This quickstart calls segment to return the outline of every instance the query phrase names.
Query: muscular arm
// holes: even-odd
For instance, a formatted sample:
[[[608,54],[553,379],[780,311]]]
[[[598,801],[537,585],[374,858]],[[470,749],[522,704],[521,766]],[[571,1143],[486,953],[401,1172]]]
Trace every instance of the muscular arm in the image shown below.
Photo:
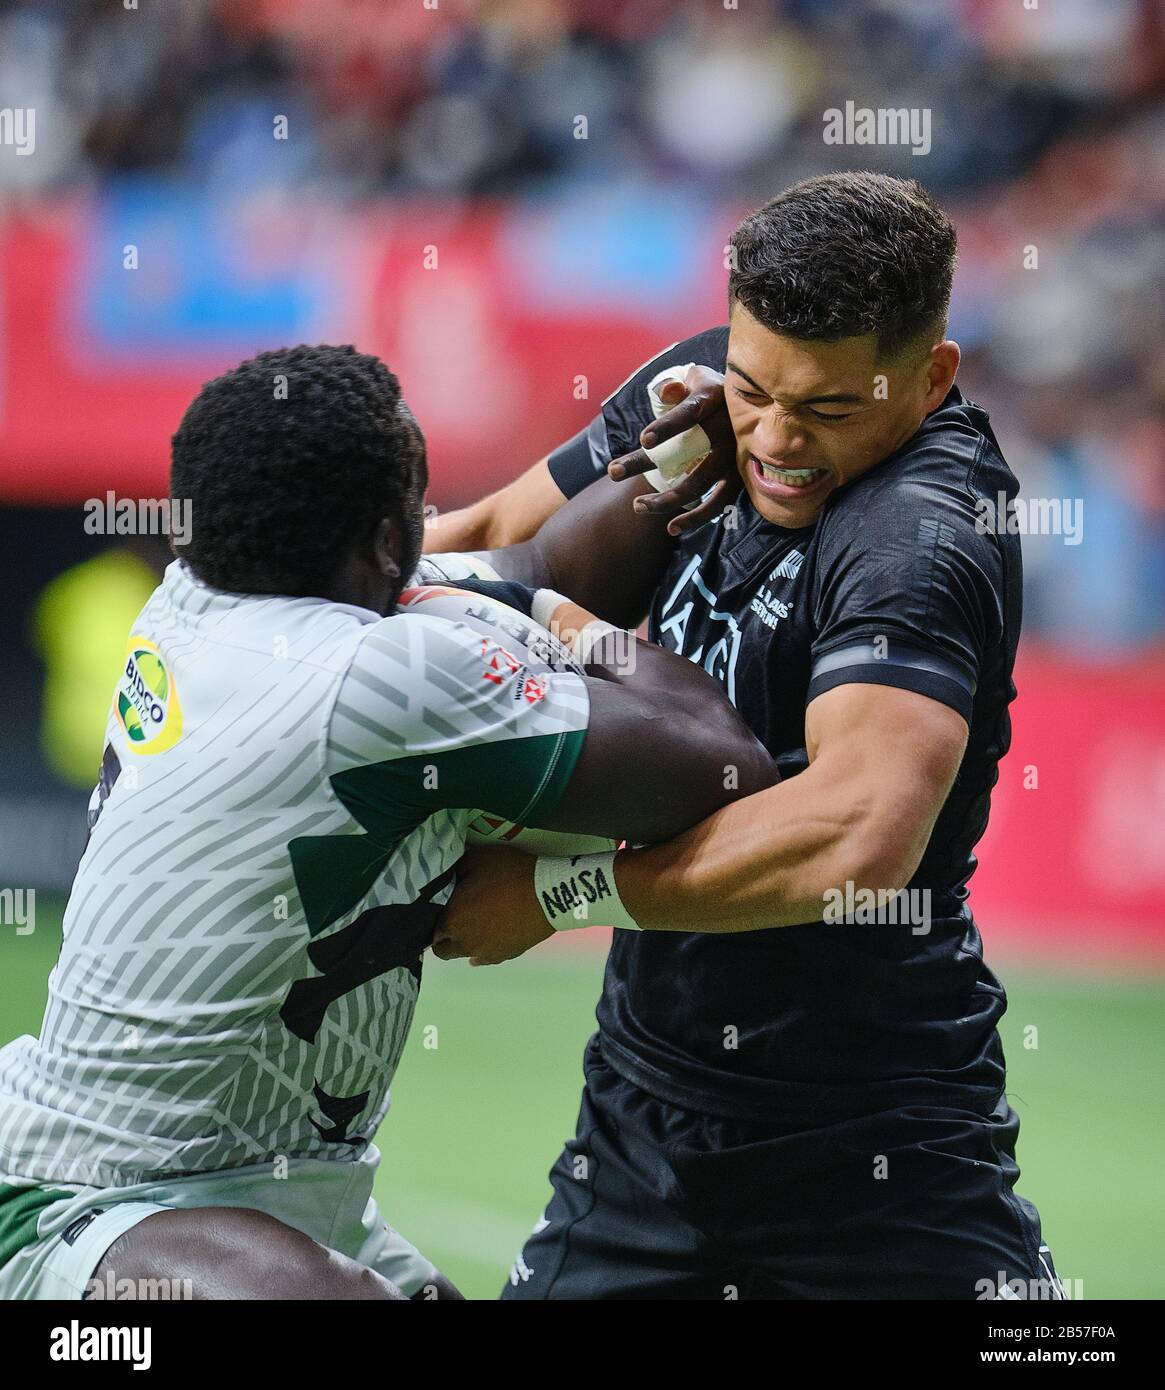
[[[616,884],[623,903],[643,930],[731,933],[818,921],[824,914],[827,892],[846,886],[897,891],[906,885],[917,868],[960,763],[968,728],[957,712],[920,694],[892,687],[848,683],[820,695],[807,709],[807,739],[812,762],[800,776],[755,792],[720,809],[671,841],[616,856]],[[533,872],[527,855],[493,850],[468,855],[433,949],[442,957],[469,956],[480,965],[511,959],[551,934],[533,891]]]
[[[633,628],[642,621],[675,543],[662,519],[634,509],[633,498],[653,489],[640,478],[618,483],[602,477],[557,510],[530,541],[486,553],[484,557],[503,578],[515,579],[534,588],[552,588],[570,597],[599,617],[619,626]]]
[[[587,666],[590,715],[582,751],[561,801],[550,814],[536,820],[540,828],[598,834],[650,843],[670,838],[739,797],[773,786],[778,778],[777,767],[711,676],[684,658],[638,641],[632,670]]]
[[[529,824],[544,829],[593,834],[651,844],[678,833],[732,800],[773,785],[779,779],[776,765],[713,678],[693,662],[622,632],[619,640],[593,649],[585,664],[589,711],[583,746],[558,804],[529,818]],[[569,600],[556,605],[547,620],[553,633],[578,652],[579,635],[596,616]],[[495,596],[526,606],[516,588],[472,581],[468,587],[485,594],[505,589]]]
[[[966,745],[967,725],[953,709],[919,694],[892,687],[848,683],[825,693],[808,705],[806,725],[810,767],[798,777],[726,807],[667,844],[620,856],[616,881],[624,903],[643,929],[728,933],[814,921],[822,917],[828,892],[852,881],[856,889],[901,890],[919,865],[936,819],[951,788]]]

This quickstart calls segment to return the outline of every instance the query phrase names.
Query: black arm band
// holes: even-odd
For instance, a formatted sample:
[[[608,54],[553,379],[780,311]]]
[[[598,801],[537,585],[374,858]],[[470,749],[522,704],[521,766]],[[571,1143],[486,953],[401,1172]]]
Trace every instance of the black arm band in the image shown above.
[[[948,705],[970,723],[977,681],[948,658],[879,636],[852,642],[816,657],[813,663],[806,703],[829,690],[847,683],[878,684],[911,690]]]

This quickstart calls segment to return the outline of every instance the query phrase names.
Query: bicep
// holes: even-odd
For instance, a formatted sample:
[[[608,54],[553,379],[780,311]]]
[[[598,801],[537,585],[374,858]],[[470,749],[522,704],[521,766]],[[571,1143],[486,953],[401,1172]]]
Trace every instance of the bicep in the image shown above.
[[[638,842],[658,842],[673,837],[731,801],[775,783],[778,771],[766,751],[742,723],[727,723],[668,709],[665,704],[610,680],[588,678],[589,716],[585,737],[571,776],[556,806],[533,821],[542,828],[626,838]]]
[[[955,779],[969,739],[967,722],[953,707],[910,689],[855,682],[833,687],[812,700],[806,708],[806,746],[815,778],[828,778],[846,800],[875,859],[906,865],[912,877]]]

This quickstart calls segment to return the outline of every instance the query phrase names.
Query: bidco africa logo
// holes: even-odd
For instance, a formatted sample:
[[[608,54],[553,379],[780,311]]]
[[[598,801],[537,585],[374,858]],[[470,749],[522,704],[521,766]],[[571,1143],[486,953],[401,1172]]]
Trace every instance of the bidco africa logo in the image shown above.
[[[173,679],[157,646],[148,639],[133,634],[130,638],[125,666],[115,696],[115,711],[134,752],[154,755],[173,746],[182,733],[183,716]]]

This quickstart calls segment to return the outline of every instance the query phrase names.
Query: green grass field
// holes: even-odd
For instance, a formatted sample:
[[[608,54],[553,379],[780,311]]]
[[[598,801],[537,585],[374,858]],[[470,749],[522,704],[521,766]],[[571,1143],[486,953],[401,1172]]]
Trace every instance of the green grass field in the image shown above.
[[[428,962],[414,1027],[394,1088],[394,1107],[378,1139],[385,1158],[377,1192],[386,1215],[449,1274],[471,1298],[494,1298],[549,1192],[546,1172],[574,1123],[581,1080],[581,1048],[592,1027],[602,963],[600,955],[559,943],[505,967],[473,971],[463,963]],[[1011,1099],[1022,1119],[1020,1190],[1039,1204],[1061,1276],[1082,1282],[1085,1299],[1165,1297],[1160,1255],[1165,1233],[1161,1145],[1165,1129],[1162,1077],[1165,1072],[1165,978],[1135,982],[1001,968],[1012,1001],[1002,1029],[1009,1059]],[[37,932],[22,938],[0,927],[0,1042],[39,1026],[45,979],[57,952],[56,914],[39,902]]]

